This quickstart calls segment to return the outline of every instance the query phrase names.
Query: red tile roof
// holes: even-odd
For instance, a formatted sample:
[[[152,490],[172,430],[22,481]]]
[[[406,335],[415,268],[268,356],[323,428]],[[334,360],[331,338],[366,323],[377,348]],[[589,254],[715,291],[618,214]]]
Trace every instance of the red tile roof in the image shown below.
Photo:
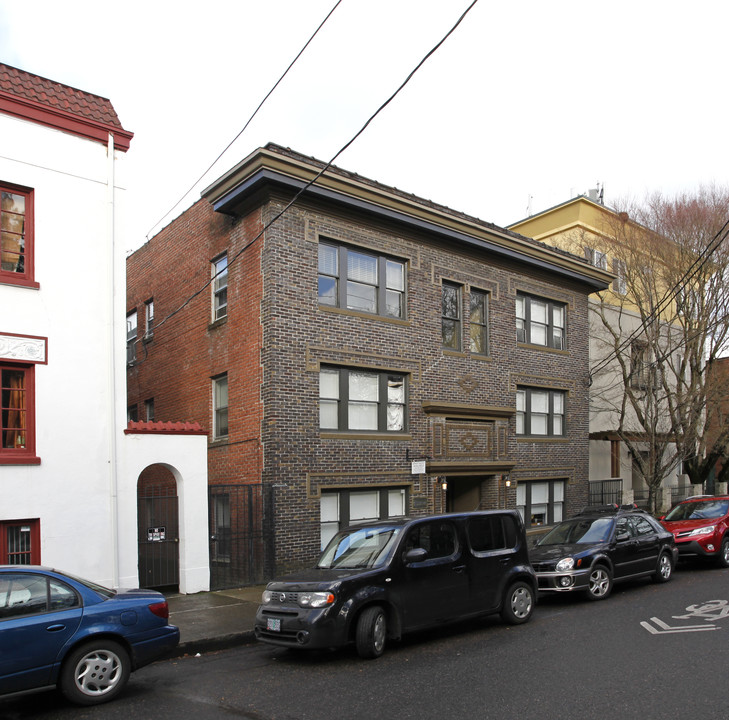
[[[108,99],[47,79],[5,64],[0,63],[0,111],[54,127],[105,143],[109,132],[115,136],[115,145],[122,150],[127,150],[133,134],[123,128],[114,108]]]
[[[196,422],[148,421],[129,421],[125,434],[135,433],[178,434],[192,434],[205,435],[208,433]]]

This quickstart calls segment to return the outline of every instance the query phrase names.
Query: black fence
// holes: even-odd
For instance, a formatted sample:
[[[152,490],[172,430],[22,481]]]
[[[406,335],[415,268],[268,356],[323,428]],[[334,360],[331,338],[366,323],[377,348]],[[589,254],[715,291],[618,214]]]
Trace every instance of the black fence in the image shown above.
[[[257,484],[245,484],[237,485],[228,484],[209,486],[210,569],[210,584],[212,590],[260,584],[271,578],[274,571],[273,519],[273,487]]]
[[[623,490],[623,482],[621,478],[609,479],[589,482],[589,494],[588,505],[622,504]]]

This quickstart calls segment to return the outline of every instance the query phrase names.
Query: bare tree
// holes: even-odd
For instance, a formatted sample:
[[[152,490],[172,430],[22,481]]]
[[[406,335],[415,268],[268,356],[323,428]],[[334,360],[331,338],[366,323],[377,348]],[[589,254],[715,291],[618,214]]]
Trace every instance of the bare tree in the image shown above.
[[[649,506],[656,508],[657,492],[666,477],[681,464],[692,483],[704,483],[718,459],[724,455],[729,437],[729,424],[720,410],[729,396],[728,384],[715,382],[707,369],[727,346],[729,295],[726,286],[729,252],[723,240],[729,219],[729,191],[708,186],[693,194],[669,198],[656,194],[642,206],[623,207],[619,212],[606,214],[600,252],[611,258],[617,278],[612,290],[602,292],[591,306],[601,332],[593,332],[592,383],[593,413],[611,413],[616,435],[626,444],[649,489]],[[713,432],[707,432],[707,424],[713,424]],[[729,474],[729,463],[722,473]]]

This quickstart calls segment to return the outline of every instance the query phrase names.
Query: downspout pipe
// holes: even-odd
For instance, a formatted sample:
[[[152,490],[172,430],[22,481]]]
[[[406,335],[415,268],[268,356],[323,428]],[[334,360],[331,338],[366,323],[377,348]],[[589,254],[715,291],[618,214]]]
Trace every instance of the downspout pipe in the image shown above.
[[[107,144],[107,212],[108,256],[108,285],[109,289],[107,306],[109,335],[108,339],[110,352],[107,381],[108,382],[109,412],[108,425],[110,434],[109,455],[109,509],[110,517],[112,586],[118,588],[120,584],[119,575],[119,540],[118,501],[118,442],[116,377],[118,370],[118,342],[115,319],[116,297],[116,245],[115,222],[115,146],[113,133],[109,133]]]

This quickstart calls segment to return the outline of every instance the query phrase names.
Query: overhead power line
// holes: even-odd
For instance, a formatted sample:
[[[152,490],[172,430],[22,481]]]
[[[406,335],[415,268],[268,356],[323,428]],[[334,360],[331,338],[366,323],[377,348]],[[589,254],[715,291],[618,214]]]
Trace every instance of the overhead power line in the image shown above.
[[[227,269],[249,248],[296,203],[300,196],[319,180],[341,154],[352,145],[371,123],[392,101],[403,89],[429,58],[437,51],[456,29],[473,7],[477,4],[478,0],[473,0],[451,28],[445,34],[418,63],[399,86],[378,108],[366,121],[362,126],[331,158],[310,181],[297,191],[293,198],[246,244],[228,261]],[[182,311],[185,307],[209,287],[220,273],[216,273],[207,282],[188,298],[175,310],[170,313],[153,328],[155,330]]]
[[[276,82],[266,94],[242,128],[208,167],[202,174],[182,196],[149,230],[146,235],[146,239],[149,240],[150,233],[168,217],[183,201],[194,189],[197,185],[218,162],[222,157],[238,139],[248,127],[264,104],[282,81],[310,44],[343,0],[337,0],[337,1],[317,28],[297,54]]]

